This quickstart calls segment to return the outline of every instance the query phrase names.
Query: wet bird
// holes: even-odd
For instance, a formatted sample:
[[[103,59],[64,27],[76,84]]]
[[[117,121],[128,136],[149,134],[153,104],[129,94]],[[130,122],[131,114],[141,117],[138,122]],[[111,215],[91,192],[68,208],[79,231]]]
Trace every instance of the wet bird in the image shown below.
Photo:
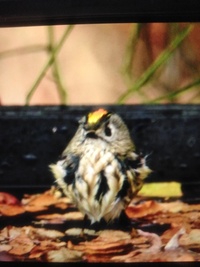
[[[50,166],[55,178],[56,182],[63,192],[92,223],[99,222],[102,218],[107,222],[111,222],[120,216],[121,212],[125,209],[132,199],[141,188],[144,180],[152,170],[146,165],[146,158],[140,155],[135,152],[135,146],[128,129],[126,125],[119,115],[113,113],[101,108],[86,115],[79,122],[79,126],[74,136],[67,146],[58,162]]]

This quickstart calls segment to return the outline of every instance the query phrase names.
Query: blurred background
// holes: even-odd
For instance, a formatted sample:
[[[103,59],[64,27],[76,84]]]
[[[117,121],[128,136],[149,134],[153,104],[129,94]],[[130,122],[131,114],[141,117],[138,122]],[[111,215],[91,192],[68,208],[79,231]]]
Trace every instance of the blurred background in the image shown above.
[[[200,24],[180,23],[126,23],[122,24],[99,24],[60,26],[50,26],[11,28],[0,28],[0,105],[40,105],[63,104],[73,105],[88,104],[139,104],[170,103],[200,103]]]

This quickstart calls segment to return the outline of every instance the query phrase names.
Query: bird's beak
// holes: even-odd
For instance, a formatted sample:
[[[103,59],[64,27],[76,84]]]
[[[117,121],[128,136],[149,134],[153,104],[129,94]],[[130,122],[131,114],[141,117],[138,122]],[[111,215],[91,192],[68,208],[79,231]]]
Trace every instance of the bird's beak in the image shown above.
[[[96,139],[97,138],[96,131],[94,130],[88,130],[87,132],[86,130],[85,137],[87,138],[91,138]]]

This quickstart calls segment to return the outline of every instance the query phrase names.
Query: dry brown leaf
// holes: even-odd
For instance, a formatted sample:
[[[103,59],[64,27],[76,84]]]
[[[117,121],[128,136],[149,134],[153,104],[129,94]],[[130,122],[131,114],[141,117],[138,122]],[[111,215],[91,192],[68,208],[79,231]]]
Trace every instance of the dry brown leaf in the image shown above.
[[[66,210],[69,206],[70,205],[64,202],[59,202],[54,204],[55,208],[60,208],[58,209]],[[63,198],[61,199],[60,200],[60,201],[64,201],[64,198]]]
[[[126,213],[129,218],[141,218],[146,216],[150,214],[154,214],[159,212],[162,211],[162,206],[161,208],[160,204],[155,201],[151,200],[147,201],[146,201],[141,204],[135,205],[129,205],[126,210]]]
[[[65,235],[59,231],[53,230],[47,230],[43,228],[36,228],[29,226],[23,227],[6,227],[0,231],[0,238],[1,246],[0,246],[3,251],[9,251],[9,253],[13,255],[20,256],[27,254],[29,254],[29,258],[38,258],[45,253],[50,250],[54,250],[59,248],[62,246],[66,246],[66,242],[58,242],[59,238],[63,237]]]
[[[24,234],[22,232],[22,234],[18,236],[14,239],[9,242],[9,245],[12,247],[9,253],[15,255],[23,255],[28,253],[33,249],[35,245],[33,241],[28,237]]]
[[[63,237],[64,235],[65,234],[61,232],[56,230],[50,230],[42,228],[33,228],[32,226],[31,232],[32,230],[32,235],[37,238],[42,239],[46,239],[50,238],[52,240]]]
[[[116,242],[107,243],[103,242],[95,242],[95,244],[91,244],[90,242],[81,243],[78,245],[69,245],[69,248],[80,251],[85,252],[83,253],[94,255],[92,254],[99,255],[116,254],[121,253],[132,248],[132,245],[130,241],[125,241],[119,242],[120,241]]]
[[[24,208],[26,212],[31,212],[32,213],[36,212],[45,211],[49,208],[45,206],[40,205],[42,206],[29,205],[25,205]]]
[[[85,258],[87,262],[92,263],[107,263],[111,261],[110,256],[111,255],[107,255],[103,254],[99,256],[99,255],[88,254],[83,257]]]
[[[33,259],[37,260],[41,258],[47,251],[47,248],[45,247],[39,246],[35,246],[31,251],[30,256],[29,254],[29,259]]]
[[[49,251],[46,253],[47,261],[50,262],[78,262],[83,261],[83,253],[79,251],[71,250],[70,250],[67,248],[66,248],[63,247],[58,250],[53,250]]]
[[[126,232],[118,230],[104,230],[99,233],[99,236],[97,240],[101,240],[101,239],[105,241],[110,241],[114,242],[124,240],[128,240],[126,239],[130,240],[131,238],[130,234]]]
[[[44,214],[36,216],[37,219],[44,219],[46,220],[59,219],[64,221],[69,220],[82,220],[84,217],[82,213],[77,211],[73,211],[75,212],[70,212],[63,214],[58,213],[50,214]]]
[[[56,207],[62,209],[66,209],[69,207],[70,203],[68,198],[64,197],[61,198],[60,196],[56,194],[54,189],[52,187],[51,189],[41,194],[29,195],[25,195],[23,199],[22,200],[22,204],[23,204],[26,211],[29,212],[37,212],[45,210],[50,206],[54,205]]]
[[[179,248],[179,239],[185,232],[185,230],[186,229],[182,228],[178,230],[171,238],[165,246],[164,249],[167,250],[173,250]]]
[[[54,219],[44,220],[34,221],[35,226],[36,225],[40,225],[44,226],[48,224],[49,225],[50,224],[54,225],[63,224],[64,222],[64,220],[60,218],[56,218]]]
[[[175,249],[177,250],[167,251],[161,251],[154,254],[152,253],[146,253],[146,251],[136,250],[137,251],[132,251],[129,253],[125,255],[115,256],[110,259],[110,262],[123,262],[127,263],[134,262],[190,262],[195,261],[195,259],[193,255],[184,250],[180,249]]]
[[[169,241],[181,228],[179,227],[171,227],[171,228],[167,230],[162,234],[161,238],[163,245],[166,245]]]
[[[135,231],[136,234],[113,230],[106,230],[98,232],[90,231],[85,229],[84,234],[91,236],[92,240],[79,243],[75,245],[68,241],[67,246],[65,242],[58,242],[66,235],[74,235],[78,237],[81,233],[82,229],[78,227],[78,232],[73,229],[67,229],[65,234],[62,232],[54,230],[48,230],[43,227],[37,228],[30,226],[18,227],[8,226],[0,231],[0,253],[7,253],[17,260],[25,260],[27,259],[39,261],[57,261],[64,262],[69,261],[108,262],[133,262],[156,261],[196,261],[200,260],[200,240],[200,204],[195,204],[191,205],[178,201],[163,203],[157,202],[153,200],[148,200],[136,205],[132,204],[127,208],[126,212],[130,218],[138,218],[137,222],[143,227],[145,225],[151,226],[157,224],[163,225],[167,224],[172,227],[164,232],[161,237],[153,233],[149,232]],[[83,220],[83,215],[79,212],[66,212],[65,214],[55,213],[50,213],[53,207],[64,210],[71,206],[68,198],[62,198],[52,190],[43,193],[25,197],[22,202],[22,205],[7,205],[6,203],[0,204],[0,213],[3,206],[2,210],[13,216],[21,210],[28,212],[48,210],[48,214],[31,214],[31,218],[35,216],[37,224],[53,223],[55,224],[62,223],[68,220]],[[180,233],[180,229],[184,227],[186,234]],[[18,210],[13,207],[20,207]],[[165,247],[164,251],[161,249]]]
[[[12,246],[8,244],[1,244],[0,247],[0,252],[4,252],[2,251],[9,252],[7,251],[11,250]]]
[[[0,192],[0,204],[13,205],[19,205],[20,203],[20,201],[14,196],[6,192]]]
[[[71,236],[81,236],[83,233],[83,229],[81,228],[70,228],[66,230],[65,233],[66,235]],[[94,231],[96,230],[88,229],[84,229],[84,235],[93,236],[98,236],[99,234],[99,232]]]
[[[86,250],[84,250],[87,261],[92,262],[129,262],[133,262],[138,260],[134,257],[143,253],[143,262],[144,260],[144,255],[150,255],[154,254],[159,253],[162,244],[161,243],[159,236],[155,235],[156,234],[140,231],[138,231],[139,236],[131,238],[127,233],[123,240],[120,243],[120,239],[116,238],[117,242],[115,243],[121,244],[121,251],[118,247],[118,249],[114,250],[114,246],[111,250],[111,247],[107,247],[105,242],[105,249],[104,253],[100,254],[98,248],[95,249],[97,249],[96,253],[91,253],[91,249],[90,251]],[[138,249],[138,248],[133,245],[133,244],[137,238],[141,238],[150,244],[143,248]],[[96,239],[90,242],[94,247],[99,244],[98,239],[97,237]],[[100,247],[101,248],[103,253],[103,240]],[[103,236],[107,237],[106,230]],[[129,244],[128,248],[125,247],[125,244]],[[115,236],[115,231],[113,231],[113,236]],[[117,236],[120,238],[121,233]],[[130,246],[130,243],[132,243],[132,246]],[[122,233],[122,237],[123,239],[123,235]],[[127,241],[123,243],[123,241]],[[102,233],[104,232],[103,230]]]
[[[0,204],[0,214],[4,215],[5,216],[14,216],[24,213],[25,211],[24,207],[20,205],[14,205]]]
[[[150,221],[154,221],[154,223],[163,224],[170,224],[172,228],[180,228],[184,227],[186,230],[187,231],[193,227],[193,225],[198,225],[199,223],[199,218],[198,221],[193,220],[193,215],[190,213],[182,213],[184,212],[178,213],[173,213],[165,212],[163,213],[157,214],[153,216],[153,215],[148,216],[146,219],[147,219]],[[198,217],[200,215],[199,213]]]
[[[200,250],[200,229],[193,229],[188,233],[186,233],[181,236],[179,240],[180,247],[181,246],[189,248],[199,248],[199,252]]]
[[[14,239],[20,235],[21,235],[22,231],[21,229],[23,228],[20,228],[12,226],[8,226],[4,228],[0,231],[0,240],[1,242],[8,241]]]
[[[57,198],[50,192],[52,191],[47,191],[42,194],[39,194],[28,196],[27,195],[25,199],[22,199],[22,203],[25,205],[38,206],[49,206],[54,204],[57,203]]]
[[[146,246],[144,247],[149,247],[148,240],[148,238],[147,237],[138,235],[139,236],[137,236],[133,238],[132,238],[131,242],[134,246],[135,247],[141,247],[142,245],[142,247]]]
[[[70,241],[68,244],[68,248],[76,250],[81,251],[87,254],[93,254],[104,255],[116,253],[121,253],[132,248],[131,238],[129,234],[122,231],[118,231],[107,230],[100,232],[99,236],[91,241],[89,243],[88,241],[79,243],[78,245],[73,245]]]
[[[176,213],[184,211],[186,212],[194,210],[198,210],[200,205],[191,205],[191,207],[187,204],[180,201],[171,202],[165,203],[159,203],[155,201],[151,200],[147,200],[149,201],[144,201],[143,203],[136,205],[132,205],[134,204],[129,205],[126,210],[126,213],[129,218],[140,218],[144,217],[148,215],[153,215],[160,212],[164,213],[168,212],[172,213]]]
[[[161,206],[163,212],[166,212],[177,213],[188,209],[189,205],[180,201],[174,201],[176,202],[160,203],[160,207]]]
[[[149,244],[150,242],[150,247],[148,249],[147,248],[145,252],[152,253],[156,253],[161,250],[162,244],[161,239],[157,234],[153,233],[146,232],[139,230],[138,231],[139,235],[140,235],[148,239]]]
[[[137,249],[138,250],[134,250],[124,255],[123,254],[121,255],[117,255],[110,257],[112,258],[108,260],[111,262],[136,262],[140,261],[137,256],[138,254],[140,258],[141,256],[141,251]],[[146,259],[148,258],[148,254],[144,253],[146,254],[146,258],[145,261],[149,261]]]
[[[39,243],[39,244],[34,247],[31,252],[29,256],[30,259],[35,259],[39,258],[45,254],[49,251],[57,249],[61,247],[67,246],[65,242],[55,242],[50,239],[48,240],[44,240],[40,242]]]
[[[199,212],[200,210],[200,204],[192,204],[190,205],[185,205],[185,207],[183,209],[184,212],[195,211]]]
[[[2,241],[6,240],[9,242],[10,240],[14,240],[19,237],[21,236],[30,238],[32,240],[36,239],[37,240],[41,240],[50,238],[52,240],[63,237],[64,235],[65,234],[61,232],[56,230],[50,230],[42,228],[35,228],[31,226],[17,227],[11,226],[7,226],[9,227],[6,227],[0,231],[0,241]]]

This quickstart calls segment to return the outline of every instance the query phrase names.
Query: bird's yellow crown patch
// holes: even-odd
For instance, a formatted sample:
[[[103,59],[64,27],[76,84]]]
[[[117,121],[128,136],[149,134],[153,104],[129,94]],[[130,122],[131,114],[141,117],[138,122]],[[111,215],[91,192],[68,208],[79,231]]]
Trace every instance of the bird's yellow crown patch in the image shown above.
[[[91,124],[96,124],[104,115],[108,114],[108,111],[102,108],[100,109],[99,109],[95,111],[88,114],[88,123]]]

